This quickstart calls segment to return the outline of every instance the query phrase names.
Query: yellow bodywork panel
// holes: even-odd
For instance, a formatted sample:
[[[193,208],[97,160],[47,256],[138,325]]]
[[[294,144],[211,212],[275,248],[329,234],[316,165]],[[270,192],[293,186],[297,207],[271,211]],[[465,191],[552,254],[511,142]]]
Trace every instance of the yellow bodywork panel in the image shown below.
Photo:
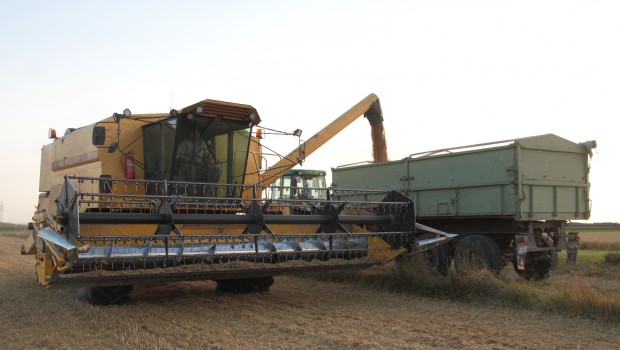
[[[383,248],[369,251],[369,257],[376,259],[380,261],[386,262],[390,261],[394,259],[399,255],[407,251],[407,249],[403,248],[392,248],[387,242],[383,240],[378,237],[371,237],[367,240],[369,241],[369,246],[375,248]],[[366,232],[365,228],[355,225],[348,225],[347,229],[351,232],[358,233]]]
[[[28,236],[22,244],[21,253],[23,255],[31,255],[35,254],[34,239],[32,234],[29,234]]]

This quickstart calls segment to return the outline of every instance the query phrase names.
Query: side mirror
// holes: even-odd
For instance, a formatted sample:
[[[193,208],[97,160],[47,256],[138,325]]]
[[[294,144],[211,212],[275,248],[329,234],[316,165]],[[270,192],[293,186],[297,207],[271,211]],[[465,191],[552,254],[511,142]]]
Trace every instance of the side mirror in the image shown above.
[[[99,126],[95,126],[93,129],[92,140],[92,144],[96,146],[103,146],[105,143],[106,135],[106,131],[105,127]]]

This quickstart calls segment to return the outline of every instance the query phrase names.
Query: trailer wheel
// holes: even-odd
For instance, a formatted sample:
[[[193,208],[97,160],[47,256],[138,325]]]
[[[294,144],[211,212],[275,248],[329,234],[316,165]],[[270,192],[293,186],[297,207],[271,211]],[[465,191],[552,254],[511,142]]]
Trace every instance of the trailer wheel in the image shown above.
[[[457,271],[461,272],[468,269],[488,269],[497,275],[502,268],[502,256],[498,245],[489,237],[481,235],[471,235],[463,238],[458,243],[455,250],[455,266]]]
[[[515,271],[522,277],[527,280],[543,280],[549,277],[550,272],[552,268],[552,258],[550,253],[546,252],[538,252],[534,253],[527,253],[532,255],[526,258],[525,269],[523,270],[518,270],[515,265]]]
[[[420,262],[432,272],[437,272],[446,277],[451,265],[451,259],[448,247],[444,244],[434,248],[429,249],[422,253],[411,256],[414,258],[409,260],[415,264],[421,265]],[[417,238],[420,240],[436,238],[435,234],[424,234]]]
[[[75,288],[71,290],[73,295],[77,300],[87,302],[94,305],[111,305],[123,303],[127,300],[133,288],[133,285],[120,285],[118,286],[90,287]]]
[[[551,271],[553,271],[557,269],[558,263],[558,251],[556,250],[551,250]],[[553,241],[550,237],[546,236],[545,241],[548,247],[553,247]]]
[[[552,250],[552,257],[551,270],[553,271],[557,269],[558,263],[558,253],[556,250]]]
[[[260,278],[234,279],[221,280],[217,280],[216,291],[227,293],[236,293],[240,294],[244,293],[261,292],[268,292],[274,281],[273,277],[262,277]]]
[[[543,280],[549,277],[551,271],[557,267],[558,255],[556,250],[547,250],[549,251],[535,252],[530,252],[526,253],[525,270],[518,270],[516,261],[512,263],[516,272],[522,277],[527,280]],[[551,240],[548,238],[543,240],[543,247],[550,247],[553,245]]]

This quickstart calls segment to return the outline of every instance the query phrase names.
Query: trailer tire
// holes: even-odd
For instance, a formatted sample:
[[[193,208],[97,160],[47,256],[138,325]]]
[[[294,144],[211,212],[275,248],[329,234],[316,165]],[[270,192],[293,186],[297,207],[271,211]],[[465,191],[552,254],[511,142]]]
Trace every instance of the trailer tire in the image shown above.
[[[232,293],[241,294],[257,292],[268,292],[274,281],[273,277],[262,277],[258,278],[236,279],[217,280],[216,291],[227,293]]]
[[[557,269],[558,263],[558,259],[559,259],[558,255],[558,251],[554,250],[552,252],[552,256],[551,271],[553,271]]]
[[[533,257],[529,257],[526,261],[524,270],[518,270],[515,265],[515,271],[522,277],[527,280],[535,280],[539,281],[548,278],[552,269],[552,258],[549,257],[550,254],[546,252],[538,252],[536,253],[531,253]]]
[[[557,269],[558,263],[558,251],[556,250],[552,250],[551,253],[551,266],[550,270],[553,271]],[[545,240],[546,243],[548,247],[553,247],[553,240],[549,237],[548,236]]]
[[[518,270],[516,262],[513,263],[516,272],[522,277],[527,280],[544,280],[549,277],[551,271],[557,267],[558,255],[556,250],[547,250],[549,251],[535,252],[528,252],[526,256],[525,266],[525,270]],[[552,241],[548,238],[543,240],[543,245],[547,247],[552,247],[553,245]]]
[[[471,235],[465,237],[458,242],[455,251],[455,267],[457,271],[462,272],[468,269],[477,269],[475,270],[487,269],[498,275],[502,268],[502,257],[501,252],[497,243],[487,236],[479,235]]]
[[[434,248],[429,249],[422,253],[413,256],[419,255],[420,260],[414,259],[416,258],[410,260],[415,264],[417,264],[421,261],[431,272],[435,272],[440,274],[446,277],[451,265],[451,260],[450,253],[448,247],[444,244]],[[433,234],[424,234],[417,238],[417,239],[421,240],[434,238],[437,237]]]
[[[89,303],[93,305],[111,305],[120,304],[126,302],[130,294],[133,289],[133,285],[120,285],[116,286],[90,287],[72,288],[72,295],[78,300]]]

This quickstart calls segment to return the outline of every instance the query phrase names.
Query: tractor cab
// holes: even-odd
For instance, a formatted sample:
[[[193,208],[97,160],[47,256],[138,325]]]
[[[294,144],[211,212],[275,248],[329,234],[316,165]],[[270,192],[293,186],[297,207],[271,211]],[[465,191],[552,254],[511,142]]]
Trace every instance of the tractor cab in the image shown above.
[[[311,200],[315,199],[324,200],[328,200],[328,192],[325,178],[326,172],[321,170],[315,170],[295,169],[287,172],[281,178],[277,180],[272,187],[272,198],[277,200],[282,199],[286,200],[290,199],[301,200]]]

